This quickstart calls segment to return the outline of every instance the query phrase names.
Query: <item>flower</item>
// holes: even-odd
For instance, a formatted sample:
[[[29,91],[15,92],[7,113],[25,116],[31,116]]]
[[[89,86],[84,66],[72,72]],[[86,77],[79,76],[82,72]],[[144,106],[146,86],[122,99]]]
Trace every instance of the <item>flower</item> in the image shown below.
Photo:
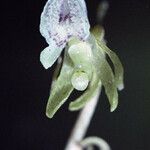
[[[69,110],[74,111],[78,110],[83,108],[90,99],[100,90],[101,86],[104,86],[105,92],[108,98],[110,105],[110,112],[114,111],[118,105],[118,90],[123,89],[123,67],[117,55],[107,47],[104,41],[102,28],[94,28],[94,30],[86,41],[82,41],[75,39],[71,39],[68,44],[65,50],[63,62],[61,66],[56,67],[56,72],[57,72],[54,76],[53,81],[50,92],[50,96],[47,103],[46,112],[47,117],[52,118],[58,110],[66,101],[69,97],[73,90],[84,91],[76,100],[72,101],[69,105]],[[107,60],[107,55],[113,64],[114,72],[111,67]]]
[[[46,40],[49,46],[44,49],[41,53],[40,56],[40,60],[43,66],[47,69],[52,66],[59,56],[69,40],[73,37],[76,37],[83,41],[87,39],[90,33],[89,29],[90,29],[89,21],[88,21],[86,5],[84,0],[48,0],[41,15],[40,30],[40,31],[42,35]]]
[[[60,55],[63,49],[65,48],[63,62],[58,64],[54,74],[52,85],[51,84],[50,96],[47,103],[46,111],[46,115],[51,119],[57,111],[65,102],[69,97],[73,90],[83,91],[82,95],[75,100],[69,104],[69,110],[74,111],[78,110],[83,108],[90,99],[100,90],[101,86],[104,86],[105,92],[108,98],[110,105],[110,110],[113,111],[117,108],[118,102],[118,90],[122,90],[124,86],[123,79],[123,67],[117,55],[107,47],[104,37],[104,31],[102,27],[96,26],[90,34],[90,27],[87,15],[86,5],[84,0],[48,0],[41,15],[40,31],[43,36],[46,40],[49,46],[42,51],[40,55],[40,60],[44,67],[47,69],[52,66],[57,59]],[[109,57],[113,65],[113,70],[107,60],[107,56]]]

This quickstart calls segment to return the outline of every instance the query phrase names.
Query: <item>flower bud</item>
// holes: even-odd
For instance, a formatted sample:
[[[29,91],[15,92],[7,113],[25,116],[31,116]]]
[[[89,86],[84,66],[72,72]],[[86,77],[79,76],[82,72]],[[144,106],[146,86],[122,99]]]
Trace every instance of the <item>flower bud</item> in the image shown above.
[[[88,76],[85,72],[75,72],[72,77],[71,80],[71,82],[73,86],[76,90],[82,91],[86,89],[88,85],[89,81]]]

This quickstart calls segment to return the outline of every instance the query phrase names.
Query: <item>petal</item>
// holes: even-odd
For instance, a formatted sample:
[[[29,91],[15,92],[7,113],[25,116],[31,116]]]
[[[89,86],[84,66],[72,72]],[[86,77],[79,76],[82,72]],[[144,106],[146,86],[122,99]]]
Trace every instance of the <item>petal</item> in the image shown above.
[[[115,82],[115,80],[112,70],[109,65],[107,61],[105,60],[107,59],[103,59],[103,61],[101,62],[99,74],[100,79],[105,89],[105,92],[108,98],[109,102],[111,106],[111,112],[115,110],[117,108],[118,102],[118,94]]]
[[[106,45],[101,42],[99,42],[99,46],[107,53],[113,63],[115,72],[115,79],[116,85],[118,89],[118,90],[122,90],[124,88],[123,77],[124,72],[122,64],[119,58],[116,54],[117,53],[115,53],[109,49]]]
[[[89,30],[90,26],[88,21],[86,7],[84,0],[49,0],[46,4],[42,13],[41,16],[40,31],[41,33],[45,38],[47,42],[47,43],[51,43],[51,39],[55,41],[59,44],[58,45],[66,43],[71,36],[77,36],[81,39],[86,39],[89,35]]]
[[[92,48],[93,52],[93,54],[95,57],[94,62],[93,62],[95,67],[97,70],[98,75],[101,81],[103,86],[104,86],[106,95],[107,95],[109,102],[111,106],[111,111],[114,111],[116,108],[118,104],[118,96],[117,89],[115,81],[115,78],[113,72],[106,59],[105,54],[104,54],[102,49],[99,47],[98,46],[96,43],[97,42],[94,36],[92,35],[91,34],[89,41],[89,42],[95,46]]]
[[[68,39],[68,36],[66,31],[63,26],[62,27],[59,23],[60,16],[61,6],[63,2],[63,0],[49,0],[46,4],[43,11],[41,15],[40,30],[41,33],[43,37],[45,37],[46,40],[49,45],[51,45],[51,42],[54,41],[58,47],[63,45],[64,46],[65,46]]]
[[[55,47],[57,46],[51,47],[53,46],[49,46],[43,50],[40,55],[40,60],[45,69],[47,69],[52,66],[57,59],[60,55],[63,49],[64,48]]]
[[[84,40],[89,36],[90,32],[89,33],[90,26],[87,15],[87,11],[85,1],[83,0],[68,0],[70,11],[70,20],[71,20],[69,25],[73,28],[72,29],[71,31],[68,31],[72,33],[72,36],[77,36],[79,38]]]
[[[61,71],[59,76],[55,81],[51,88],[52,88],[50,93],[50,97],[49,97],[46,109],[46,113],[47,117],[52,118],[56,112],[64,103],[66,101],[73,90],[73,87],[71,83],[71,78],[73,71],[73,66],[71,61],[67,55],[65,51],[65,56]]]
[[[95,26],[92,32],[94,35],[101,50],[105,52],[110,58],[114,66],[116,85],[119,90],[122,90],[124,88],[123,77],[124,72],[122,64],[119,58],[116,54],[117,53],[115,53],[109,49],[103,41],[104,34],[104,30],[103,27],[99,26]]]

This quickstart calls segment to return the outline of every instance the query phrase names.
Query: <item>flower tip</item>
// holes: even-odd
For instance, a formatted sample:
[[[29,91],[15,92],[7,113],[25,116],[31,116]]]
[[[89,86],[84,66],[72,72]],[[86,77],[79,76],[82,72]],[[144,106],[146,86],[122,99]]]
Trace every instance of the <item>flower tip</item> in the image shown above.
[[[54,116],[56,111],[50,108],[52,107],[49,107],[49,104],[47,104],[46,111],[45,113],[47,117],[51,119],[52,117],[53,119],[53,115]]]
[[[110,110],[110,112],[114,112],[116,108],[117,107],[111,107]]]
[[[45,69],[47,69],[52,66],[52,64],[55,62],[52,63],[50,59],[51,52],[50,54],[49,48],[46,48],[41,52],[40,57],[40,61]]]
[[[40,58],[41,65],[42,64],[45,69],[48,69],[49,67],[47,64],[42,61],[41,60]]]
[[[41,52],[40,57],[40,61],[44,67],[46,69],[50,68],[55,62],[61,54],[61,52],[63,49],[64,48],[60,48],[51,46],[52,47],[49,46],[47,47]]]
[[[71,102],[69,105],[69,111],[77,111],[81,109],[82,108],[84,107],[81,105],[77,105],[79,104],[75,102]]]
[[[115,111],[117,107],[116,106],[112,106],[110,109],[110,112],[114,112]]]
[[[120,84],[119,84],[117,88],[118,88],[119,92],[120,91],[124,89],[124,84],[122,83]]]
[[[110,112],[114,112],[116,109],[118,105],[118,101],[113,101],[113,103],[111,105]]]
[[[76,108],[72,106],[72,101],[69,105],[69,111],[76,111]]]
[[[51,117],[52,119],[54,115],[49,113],[48,112],[47,110],[46,112],[46,116],[51,119]]]

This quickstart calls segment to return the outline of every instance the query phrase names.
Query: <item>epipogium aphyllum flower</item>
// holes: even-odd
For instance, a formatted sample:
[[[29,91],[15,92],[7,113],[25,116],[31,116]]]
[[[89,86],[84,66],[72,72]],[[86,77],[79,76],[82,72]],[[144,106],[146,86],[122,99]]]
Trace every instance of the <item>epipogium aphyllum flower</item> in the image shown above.
[[[40,31],[41,33],[45,38],[49,46],[42,51],[40,57],[40,59],[43,65],[46,69],[52,66],[53,64],[60,55],[62,51],[65,47],[68,41],[73,37],[78,37],[81,41],[86,40],[90,33],[89,30],[90,26],[88,21],[87,14],[86,6],[84,0],[48,0],[48,1],[45,6],[41,16]]]
[[[118,93],[117,89],[123,89],[123,68],[121,63],[119,59],[116,54],[107,47],[104,41],[104,31],[102,27],[96,26],[91,32],[87,14],[86,6],[84,0],[48,0],[45,6],[41,16],[40,31],[45,38],[49,46],[42,51],[40,56],[40,60],[43,65],[46,69],[52,66],[57,59],[61,54],[62,50],[65,49],[65,51],[62,66],[57,67],[53,83],[51,87],[50,96],[48,100],[46,111],[46,115],[51,119],[55,113],[68,98],[74,89],[76,90],[83,91],[82,95],[74,101],[71,102],[69,106],[69,110],[73,111],[78,110],[84,107],[87,102],[95,95],[101,85],[103,85],[111,107],[111,111],[115,110],[118,104]],[[114,66],[114,74],[106,59],[106,55],[108,55],[112,62]]]

